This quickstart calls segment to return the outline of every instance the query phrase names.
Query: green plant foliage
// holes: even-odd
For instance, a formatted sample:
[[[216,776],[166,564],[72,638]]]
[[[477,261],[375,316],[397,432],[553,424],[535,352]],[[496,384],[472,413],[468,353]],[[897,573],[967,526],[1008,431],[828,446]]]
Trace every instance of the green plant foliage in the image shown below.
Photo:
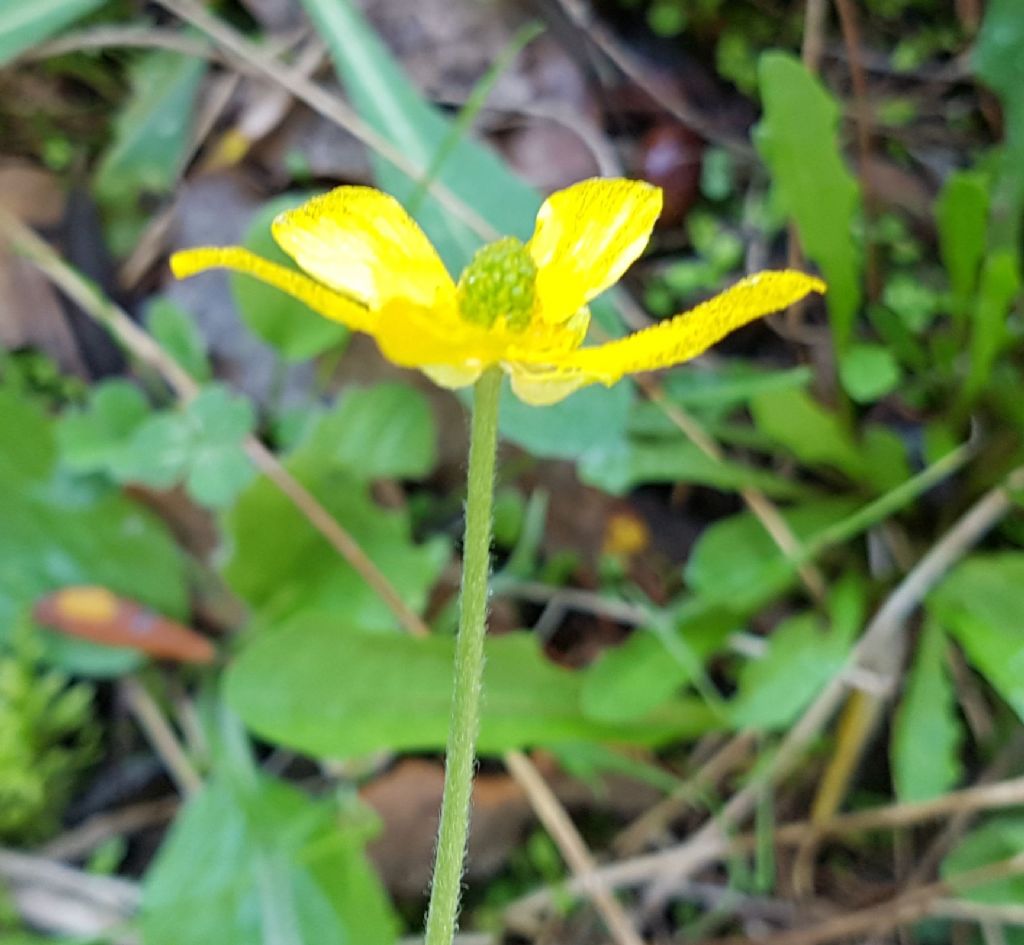
[[[179,816],[145,879],[141,920],[146,945],[250,945],[261,942],[283,945],[305,945],[314,941],[323,945],[390,945],[396,938],[396,922],[376,877],[363,855],[363,830],[344,826],[329,802],[314,801],[290,785],[256,774],[244,784],[217,778],[190,800]]]
[[[706,528],[691,552],[683,572],[690,589],[704,601],[728,608],[739,614],[750,612],[790,586],[796,577],[795,567],[784,556],[762,525],[751,513],[745,512],[721,520]],[[810,541],[814,535],[848,516],[856,507],[854,500],[838,498],[811,502],[785,510],[783,514],[793,533],[804,542]]]
[[[731,720],[738,728],[762,730],[783,729],[792,723],[824,684],[842,668],[849,650],[851,636],[833,627],[827,631],[818,615],[805,612],[786,619],[773,630],[768,640],[765,655],[744,664],[739,674],[738,691],[729,707]]]
[[[95,386],[90,390],[87,406],[66,411],[56,428],[62,462],[70,469],[80,472],[103,472],[113,476],[124,461],[123,454],[131,449],[131,438],[151,414],[148,402],[138,387],[129,381],[114,379]]]
[[[992,881],[983,885],[973,885],[958,891],[957,876],[1019,855],[1024,846],[1024,819],[1018,814],[1005,814],[992,817],[964,837],[944,859],[941,868],[942,876],[962,898],[975,902],[1018,906],[1024,899],[1024,878],[1019,873]]]
[[[0,10],[0,67],[28,48],[49,38],[80,18],[98,8],[104,0],[43,0],[30,3],[8,2]]]
[[[738,629],[740,621],[726,609],[713,609],[707,612],[684,614],[674,627],[638,630],[623,644],[607,651],[586,671],[582,694],[582,705],[588,716],[610,722],[636,721],[671,699],[685,686],[700,678],[708,658],[722,647],[730,633]]]
[[[303,448],[303,452],[315,452],[327,462],[337,463],[353,475],[368,480],[381,478],[418,479],[430,474],[436,463],[437,427],[430,405],[422,394],[404,385],[388,383],[368,388],[348,389],[334,410],[327,414],[311,432]]]
[[[929,622],[922,633],[903,696],[895,717],[890,749],[894,785],[900,802],[922,801],[942,795],[956,785],[963,772],[959,752],[963,736],[962,729],[957,713],[956,698],[946,661],[946,639],[941,627],[936,622]]]
[[[955,638],[975,667],[1020,717],[1024,719],[1024,674],[1020,672],[1021,656],[1024,651],[1024,610],[1021,606],[1021,590],[1024,586],[1024,553],[1006,552],[973,555],[953,570],[928,598],[928,609],[934,620]]]
[[[254,470],[242,444],[254,425],[253,409],[249,401],[234,395],[221,385],[209,385],[182,409],[155,415],[139,426],[126,446],[120,452],[111,472],[121,482],[139,482],[162,490],[184,480],[188,493],[199,503],[216,508],[228,506],[253,478]]]
[[[70,484],[57,465],[57,450],[52,421],[29,402],[0,392],[0,439],[5,445],[0,455],[0,618],[0,640],[8,634],[19,613],[45,593],[73,584],[99,584],[178,620],[185,615],[187,598],[181,555],[164,526],[140,507],[107,488],[86,488]],[[46,658],[67,669],[101,675],[120,673],[140,662],[138,653],[47,635]]]
[[[859,185],[843,161],[836,134],[839,109],[833,98],[799,60],[785,53],[769,52],[761,56],[759,77],[765,115],[757,131],[757,145],[769,168],[784,207],[796,223],[805,253],[819,266],[830,288],[826,297],[837,351],[844,352],[851,338],[855,319],[862,297],[860,283],[861,261],[851,229],[859,208]]]
[[[165,351],[195,380],[200,383],[208,382],[213,377],[205,343],[194,322],[185,310],[168,298],[158,297],[149,304],[146,313],[146,322],[149,332]]]
[[[840,376],[843,387],[849,394],[852,399],[860,403],[873,403],[896,389],[901,381],[901,369],[894,355],[887,346],[876,344],[859,343],[852,345],[844,355],[840,363]]]
[[[449,135],[451,123],[419,94],[350,0],[303,0],[303,5],[330,49],[340,76],[362,117],[408,159],[426,170],[441,147],[448,155],[435,178],[502,234],[528,237],[541,202],[540,195],[515,175],[492,151],[467,136],[452,145]],[[571,459],[591,445],[616,442],[625,426],[633,393],[626,383],[607,389],[593,385],[552,406],[536,409],[510,396],[502,398],[501,434],[536,455]],[[421,201],[415,216],[452,272],[459,274],[481,242],[480,236],[430,194]],[[377,184],[404,202],[417,192],[418,183],[375,153],[373,159]],[[592,306],[597,321],[616,335],[617,318],[608,304],[599,302]]]
[[[984,261],[975,310],[971,324],[970,367],[963,395],[968,401],[978,394],[988,382],[992,367],[1008,341],[1007,318],[1020,289],[1020,273],[1016,250],[1001,249],[993,251]]]
[[[450,710],[454,639],[446,637],[413,638],[405,634],[357,630],[343,618],[309,615],[262,635],[246,648],[227,674],[227,698],[242,718],[259,736],[320,757],[349,757],[377,750],[436,750],[445,746]],[[581,740],[620,741],[652,745],[707,730],[710,712],[698,700],[676,701],[633,723],[613,724],[587,717],[581,706],[582,676],[547,662],[531,635],[511,634],[488,640],[479,751],[492,756],[509,749]]]
[[[154,51],[139,58],[131,71],[132,95],[115,122],[114,140],[102,158],[93,182],[93,190],[104,211],[111,248],[117,253],[126,255],[140,231],[143,221],[138,201],[143,194],[167,194],[174,184],[184,159],[196,98],[206,67],[205,60],[168,51]]]
[[[1004,150],[1001,173],[996,186],[996,197],[993,201],[994,208],[992,246],[998,249],[1017,250],[1021,231],[1021,212],[1024,207],[1024,177],[1019,170],[1024,164],[1024,20],[1017,0],[992,0],[986,7],[985,17],[974,49],[973,65],[977,76],[998,94],[1003,104],[1005,119]]]
[[[419,612],[449,556],[448,542],[440,535],[418,546],[411,541],[408,510],[382,510],[370,497],[367,480],[381,476],[413,478],[431,469],[434,455],[434,430],[421,395],[387,386],[350,394],[334,410],[319,419],[302,444],[286,459],[286,466],[344,526],[413,608]],[[392,626],[394,618],[378,597],[271,482],[261,477],[243,492],[225,520],[232,550],[223,570],[230,585],[264,618],[276,621],[307,610],[343,615],[347,626],[377,628]]]
[[[641,483],[689,483],[709,486],[729,491],[750,487],[759,489],[767,495],[778,498],[791,498],[800,493],[799,486],[773,473],[747,466],[737,461],[712,459],[693,444],[683,439],[677,429],[674,437],[653,440],[630,437],[612,445],[588,450],[579,462],[579,475],[584,482],[615,495],[624,495]]]
[[[861,479],[866,473],[864,457],[856,442],[838,416],[824,408],[804,390],[791,388],[761,393],[751,401],[751,410],[758,428],[783,446],[805,464],[832,466],[854,479]]]
[[[275,348],[288,361],[303,361],[343,344],[349,334],[346,327],[323,317],[295,298],[252,277],[238,273],[230,273],[230,282],[232,293],[242,319],[257,336]],[[294,270],[299,268],[277,245],[271,233],[271,223],[281,213],[305,202],[310,194],[289,194],[268,202],[254,216],[247,229],[244,240],[244,247],[260,256]]]
[[[981,172],[955,172],[946,180],[936,204],[935,212],[941,257],[949,278],[954,315],[965,317],[976,288],[982,260],[985,254],[989,207],[989,180]]]
[[[55,831],[78,774],[95,759],[98,737],[92,710],[93,689],[85,684],[69,685],[68,679],[59,672],[42,670],[28,654],[29,647],[20,639],[14,652],[0,647],[0,841],[39,841]]]

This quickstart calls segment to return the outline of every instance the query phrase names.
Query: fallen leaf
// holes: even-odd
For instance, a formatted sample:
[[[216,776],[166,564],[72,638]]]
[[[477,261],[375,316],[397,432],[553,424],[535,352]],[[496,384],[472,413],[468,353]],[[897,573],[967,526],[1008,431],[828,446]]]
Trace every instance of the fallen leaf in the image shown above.
[[[39,623],[61,632],[105,645],[131,648],[157,658],[181,662],[207,664],[216,658],[216,650],[208,640],[181,624],[98,586],[84,585],[63,588],[45,596],[36,603],[33,613]]]

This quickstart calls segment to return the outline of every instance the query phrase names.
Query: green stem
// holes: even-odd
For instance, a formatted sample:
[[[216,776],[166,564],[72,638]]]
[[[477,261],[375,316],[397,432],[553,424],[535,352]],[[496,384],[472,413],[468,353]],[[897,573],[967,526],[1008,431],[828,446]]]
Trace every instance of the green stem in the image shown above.
[[[502,374],[494,367],[483,374],[475,386],[471,430],[459,628],[456,648],[451,719],[446,754],[446,769],[436,859],[426,923],[426,945],[451,945],[454,938],[467,840],[484,659],[484,640],[486,625],[498,411]]]

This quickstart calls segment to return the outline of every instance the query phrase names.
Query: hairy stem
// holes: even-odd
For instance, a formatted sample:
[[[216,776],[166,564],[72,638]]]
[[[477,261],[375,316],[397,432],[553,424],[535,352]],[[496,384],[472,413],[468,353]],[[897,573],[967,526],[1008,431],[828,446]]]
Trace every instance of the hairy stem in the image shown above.
[[[451,718],[446,755],[446,770],[436,858],[426,925],[426,945],[451,945],[454,938],[466,849],[484,659],[497,428],[501,373],[494,367],[483,374],[475,386],[471,431],[459,628],[456,649]]]

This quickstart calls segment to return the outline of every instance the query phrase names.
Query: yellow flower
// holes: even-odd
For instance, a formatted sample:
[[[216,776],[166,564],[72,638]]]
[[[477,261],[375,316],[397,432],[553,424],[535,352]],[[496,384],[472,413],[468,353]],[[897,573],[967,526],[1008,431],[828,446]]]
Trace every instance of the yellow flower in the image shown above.
[[[692,310],[617,341],[581,348],[589,323],[588,302],[615,283],[645,248],[662,205],[661,189],[643,182],[621,179],[591,179],[553,194],[543,203],[528,244],[509,236],[481,248],[455,284],[425,234],[393,197],[369,187],[343,186],[280,215],[271,228],[277,243],[299,264],[305,275],[263,259],[240,247],[189,249],[172,255],[171,268],[180,279],[217,266],[247,273],[298,298],[326,317],[373,336],[385,357],[402,366],[420,369],[438,384],[453,388],[472,384],[486,368],[497,364],[510,376],[513,392],[530,405],[552,404],[591,382],[611,385],[627,374],[669,367],[697,356],[736,328],[826,288],[820,280],[795,271],[763,272],[749,277]]]

